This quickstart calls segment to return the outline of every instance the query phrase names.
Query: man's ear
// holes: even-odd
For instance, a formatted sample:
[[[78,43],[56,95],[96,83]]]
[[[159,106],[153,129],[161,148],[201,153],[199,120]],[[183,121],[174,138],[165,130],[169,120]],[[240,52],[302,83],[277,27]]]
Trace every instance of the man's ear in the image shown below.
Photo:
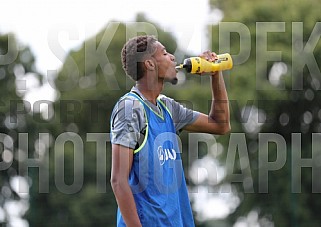
[[[148,59],[144,61],[144,64],[147,70],[151,71],[155,70],[155,63],[150,59]]]

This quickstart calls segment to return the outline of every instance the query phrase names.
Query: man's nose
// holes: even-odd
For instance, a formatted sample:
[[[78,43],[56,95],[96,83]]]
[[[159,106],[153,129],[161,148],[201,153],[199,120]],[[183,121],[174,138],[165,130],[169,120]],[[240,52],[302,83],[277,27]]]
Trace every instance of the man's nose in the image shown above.
[[[171,60],[174,61],[175,61],[175,56],[171,54]]]

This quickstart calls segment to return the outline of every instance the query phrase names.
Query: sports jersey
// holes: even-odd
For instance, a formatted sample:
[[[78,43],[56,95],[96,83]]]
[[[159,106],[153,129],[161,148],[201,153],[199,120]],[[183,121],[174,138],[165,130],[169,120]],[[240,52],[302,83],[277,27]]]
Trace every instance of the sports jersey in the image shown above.
[[[146,125],[143,140],[136,149],[135,147],[132,167],[129,177],[129,184],[132,190],[137,209],[137,212],[143,227],[155,226],[156,227],[185,227],[194,226],[194,222],[186,185],[176,130],[170,111],[160,99],[157,99],[157,105],[159,108],[159,113],[154,110],[137,94],[130,92],[122,98],[126,98],[129,96],[139,101],[143,108],[145,121]],[[126,226],[122,217],[120,210],[118,208],[117,221],[117,227]]]

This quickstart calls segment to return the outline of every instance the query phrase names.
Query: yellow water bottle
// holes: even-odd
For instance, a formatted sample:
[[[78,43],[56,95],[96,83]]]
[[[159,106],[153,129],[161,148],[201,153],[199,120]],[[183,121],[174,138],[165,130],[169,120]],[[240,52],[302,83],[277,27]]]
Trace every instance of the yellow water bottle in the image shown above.
[[[229,53],[227,53],[223,54],[217,55],[218,59],[216,61],[212,62],[208,61],[203,58],[199,57],[191,57],[184,60],[183,63],[176,67],[177,69],[181,69],[185,68],[186,72],[194,74],[209,73],[213,73],[219,71],[228,70],[232,68],[233,66],[233,61]]]

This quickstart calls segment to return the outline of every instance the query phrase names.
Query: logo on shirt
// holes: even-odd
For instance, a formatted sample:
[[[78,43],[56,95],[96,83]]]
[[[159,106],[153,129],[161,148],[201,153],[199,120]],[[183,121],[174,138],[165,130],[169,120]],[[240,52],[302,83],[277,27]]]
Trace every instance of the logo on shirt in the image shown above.
[[[161,146],[159,146],[157,150],[158,156],[160,163],[160,165],[162,165],[167,161],[171,159],[172,160],[176,160],[176,151],[173,149],[165,149]]]

